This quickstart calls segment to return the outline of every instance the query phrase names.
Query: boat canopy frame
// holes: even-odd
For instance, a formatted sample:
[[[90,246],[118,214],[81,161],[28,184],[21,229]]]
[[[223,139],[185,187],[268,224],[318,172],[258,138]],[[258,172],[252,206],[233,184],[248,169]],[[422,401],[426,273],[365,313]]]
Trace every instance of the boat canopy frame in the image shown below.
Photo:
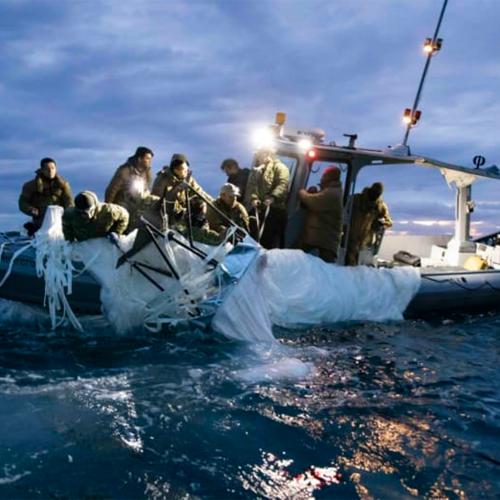
[[[307,151],[301,150],[298,142],[285,137],[276,137],[274,141],[275,150],[277,154],[297,159],[297,165],[291,173],[288,204],[288,212],[289,218],[300,209],[299,190],[306,187],[313,163],[319,161],[341,163],[347,165],[347,173],[343,189],[343,236],[339,253],[339,263],[343,263],[345,254],[352,213],[352,198],[355,192],[357,177],[362,169],[384,165],[413,165],[420,167],[439,169],[449,185],[454,182],[457,192],[455,212],[456,216],[454,238],[459,250],[471,242],[470,234],[471,186],[478,178],[500,181],[500,172],[496,169],[491,169],[470,168],[445,162],[421,155],[401,154],[397,148],[381,150],[318,143],[312,145],[310,150],[314,150],[314,154],[309,156]]]

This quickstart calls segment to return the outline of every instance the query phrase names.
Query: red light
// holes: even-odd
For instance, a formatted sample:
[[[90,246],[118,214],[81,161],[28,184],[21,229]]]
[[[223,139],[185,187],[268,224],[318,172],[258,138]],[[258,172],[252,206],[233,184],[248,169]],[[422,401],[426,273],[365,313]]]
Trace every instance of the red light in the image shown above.
[[[311,159],[317,158],[316,157],[316,151],[313,149],[312,149],[307,152],[307,157]]]

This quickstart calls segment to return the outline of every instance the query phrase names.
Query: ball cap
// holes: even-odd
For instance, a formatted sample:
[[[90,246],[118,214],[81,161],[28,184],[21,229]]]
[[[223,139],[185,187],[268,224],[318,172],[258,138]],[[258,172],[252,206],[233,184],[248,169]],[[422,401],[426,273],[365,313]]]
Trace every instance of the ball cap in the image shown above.
[[[229,183],[225,183],[221,188],[220,190],[220,194],[227,194],[227,195],[236,197],[240,195],[240,191],[238,187],[233,184]]]

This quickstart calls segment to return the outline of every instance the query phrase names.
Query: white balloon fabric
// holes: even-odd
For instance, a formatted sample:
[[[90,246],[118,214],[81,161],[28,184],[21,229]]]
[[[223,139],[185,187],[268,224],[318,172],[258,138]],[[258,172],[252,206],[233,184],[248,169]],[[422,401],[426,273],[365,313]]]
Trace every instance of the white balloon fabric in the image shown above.
[[[98,238],[78,243],[70,244],[64,240],[61,221],[62,207],[49,207],[42,227],[32,243],[36,250],[37,275],[45,278],[45,299],[49,309],[53,328],[57,325],[57,314],[68,318],[76,328],[81,329],[80,323],[71,310],[65,294],[71,294],[74,269],[72,261],[81,261],[101,286],[101,300],[104,314],[118,333],[144,326],[154,331],[161,329],[163,324],[199,316],[205,300],[218,297],[208,314],[212,314],[222,298],[212,322],[212,327],[227,337],[250,342],[274,342],[273,325],[293,328],[356,320],[386,321],[402,319],[404,310],[420,287],[420,274],[418,269],[407,267],[391,269],[377,269],[364,266],[344,267],[325,263],[320,259],[299,250],[264,250],[247,242],[227,256],[230,246],[205,247],[208,257],[202,260],[178,244],[163,241],[162,245],[181,280],[153,271],[149,271],[164,291],[158,289],[127,263],[116,269],[116,262],[121,253],[131,248],[135,233],[119,238],[120,250],[106,238]],[[162,258],[152,244],[148,245],[135,257],[151,267],[163,267]],[[221,294],[220,271],[211,269],[207,262],[213,259],[223,262],[223,268],[231,280],[227,293]]]
[[[218,310],[212,324],[215,329],[226,336],[247,341],[269,341],[272,337],[272,325],[295,328],[355,320],[385,321],[402,319],[405,309],[420,287],[420,274],[418,269],[407,267],[391,269],[377,269],[364,266],[346,267],[329,264],[316,257],[297,250],[263,250],[247,273]]]

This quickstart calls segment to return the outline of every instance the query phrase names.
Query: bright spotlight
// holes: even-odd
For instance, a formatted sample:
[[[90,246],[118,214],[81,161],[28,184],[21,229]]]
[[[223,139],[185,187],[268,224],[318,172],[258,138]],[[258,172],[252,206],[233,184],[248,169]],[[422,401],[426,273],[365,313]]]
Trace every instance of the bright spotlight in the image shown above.
[[[254,145],[257,149],[265,148],[269,148],[273,147],[274,143],[275,135],[273,131],[268,127],[263,127],[265,128],[258,129],[253,133],[252,138]]]
[[[312,148],[313,144],[311,140],[310,139],[302,138],[304,139],[300,139],[297,144],[298,144],[299,149],[303,152],[305,152]]]
[[[425,53],[429,54],[433,52],[433,46],[432,39],[430,38],[426,38],[424,44],[423,49]]]
[[[141,195],[141,197],[144,193],[145,188],[145,184],[143,179],[138,178],[132,181],[132,188],[134,192]]]

